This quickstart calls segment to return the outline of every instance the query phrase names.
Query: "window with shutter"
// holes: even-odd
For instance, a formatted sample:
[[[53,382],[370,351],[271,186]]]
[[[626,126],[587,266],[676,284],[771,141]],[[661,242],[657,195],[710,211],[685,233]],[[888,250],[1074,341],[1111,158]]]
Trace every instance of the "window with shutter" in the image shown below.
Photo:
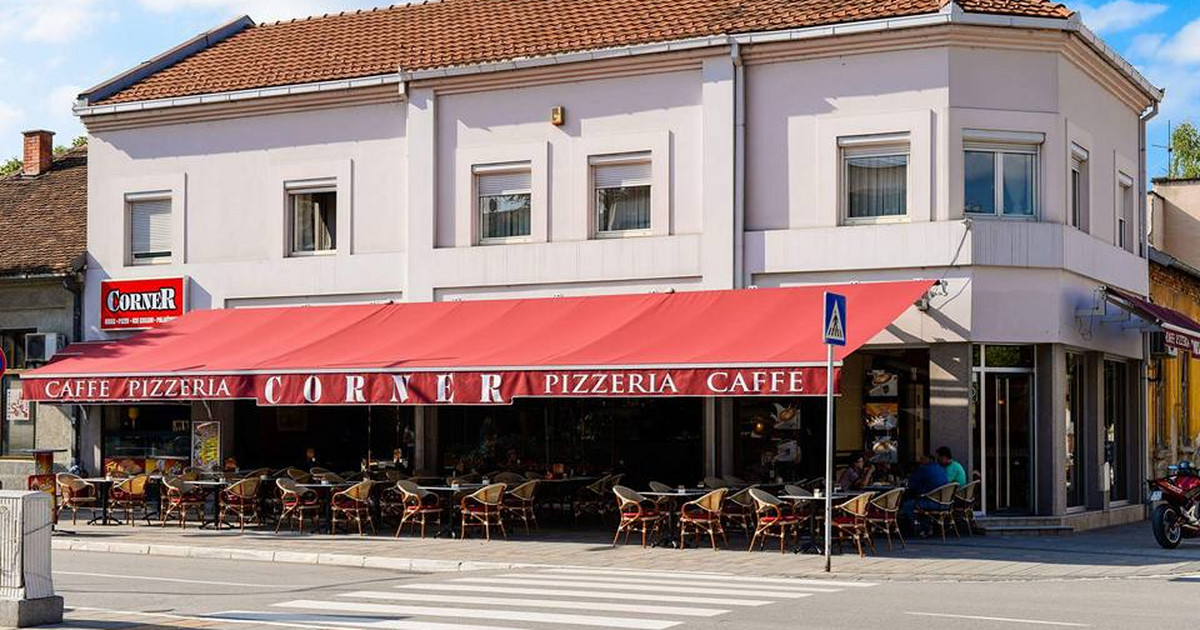
[[[145,264],[169,260],[172,254],[171,205],[171,198],[128,200],[130,235],[130,259],[135,264]]]
[[[531,173],[528,162],[513,164],[478,166],[474,167],[480,242],[496,242],[527,237],[531,232]]]
[[[336,250],[337,205],[337,195],[335,189],[323,189],[301,188],[288,190],[288,202],[290,207],[291,255],[307,255],[332,252]]]
[[[648,152],[611,156],[600,156],[591,158],[591,172],[594,195],[595,217],[595,231],[598,236],[617,235],[649,231],[651,223],[651,196],[652,176],[650,154]]]

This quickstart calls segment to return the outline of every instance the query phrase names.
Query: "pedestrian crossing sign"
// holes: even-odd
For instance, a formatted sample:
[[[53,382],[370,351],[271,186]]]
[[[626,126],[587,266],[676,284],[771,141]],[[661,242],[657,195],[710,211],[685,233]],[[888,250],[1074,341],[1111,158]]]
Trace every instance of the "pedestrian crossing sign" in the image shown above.
[[[825,344],[842,346],[846,345],[846,299],[844,295],[828,292],[824,292],[823,340]]]

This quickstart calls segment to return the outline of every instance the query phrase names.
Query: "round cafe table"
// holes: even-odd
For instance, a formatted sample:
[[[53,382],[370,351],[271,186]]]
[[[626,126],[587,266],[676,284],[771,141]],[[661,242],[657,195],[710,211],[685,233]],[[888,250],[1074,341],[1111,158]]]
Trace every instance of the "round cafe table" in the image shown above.
[[[82,479],[97,488],[97,494],[100,505],[101,512],[99,516],[94,517],[86,524],[91,525],[121,525],[122,522],[111,516],[109,508],[109,497],[112,486],[120,480],[107,477],[92,477]]]
[[[438,531],[434,534],[434,538],[439,538],[445,536],[452,538],[457,538],[454,521],[455,510],[458,506],[453,504],[453,497],[456,493],[463,492],[469,493],[487,487],[481,483],[466,483],[455,485],[441,485],[417,486],[424,490],[437,493],[440,499],[444,497],[449,497],[450,501],[440,501],[444,511],[443,516],[450,516],[441,520],[442,524]]]

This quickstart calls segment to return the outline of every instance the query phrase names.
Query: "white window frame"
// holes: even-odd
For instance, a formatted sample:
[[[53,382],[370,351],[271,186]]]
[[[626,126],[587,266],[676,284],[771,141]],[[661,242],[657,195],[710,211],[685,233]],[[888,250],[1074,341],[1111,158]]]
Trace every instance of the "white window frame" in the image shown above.
[[[1071,163],[1068,172],[1067,190],[1068,194],[1067,221],[1068,225],[1086,233],[1090,232],[1090,156],[1088,151],[1079,145],[1072,142],[1070,147]]]
[[[654,199],[655,190],[653,152],[649,149],[640,151],[595,155],[588,156],[588,164],[589,220],[591,237],[597,239],[630,238],[650,236],[653,232],[655,208]],[[600,229],[597,204],[598,190],[595,184],[595,167],[600,166],[631,164],[642,164],[646,164],[649,174],[644,185],[649,188],[649,206],[650,216],[646,228],[607,231]]]
[[[475,242],[481,245],[515,244],[532,242],[534,223],[533,167],[531,161],[518,161],[501,163],[473,165],[471,169],[471,183],[472,205],[476,235]],[[529,234],[504,237],[484,237],[482,229],[482,207],[480,206],[479,177],[494,174],[503,174],[523,172],[529,174],[530,186],[522,193],[529,196]]]
[[[839,155],[839,215],[844,225],[899,223],[909,222],[913,204],[913,178],[911,142],[909,132],[848,136],[838,137]],[[889,157],[905,155],[905,214],[874,217],[850,217],[849,212],[849,158],[862,157]]]
[[[963,146],[961,156],[963,166],[962,171],[961,183],[963,194],[962,215],[967,218],[997,219],[1015,221],[1038,221],[1042,211],[1042,166],[1041,151],[1045,138],[1044,134],[1036,132],[1016,132],[985,130],[964,130]],[[1029,215],[1005,213],[1003,183],[1003,157],[1007,154],[1031,155],[1033,159],[1032,203],[1034,212]],[[993,209],[992,213],[967,212],[965,199],[966,189],[966,180],[965,157],[967,152],[984,152],[993,154]]]
[[[127,266],[171,265],[175,255],[175,240],[174,199],[172,193],[167,191],[128,193],[124,195],[124,219],[125,258]],[[155,201],[166,201],[170,207],[169,218],[171,233],[171,245],[165,256],[138,258],[133,250],[133,240],[132,236],[133,224],[133,204],[141,202],[152,202]]]
[[[285,248],[286,256],[296,258],[337,255],[338,246],[338,232],[342,229],[339,213],[341,202],[338,193],[338,188],[336,178],[286,182],[284,186],[285,190],[284,198],[285,212]],[[335,218],[335,232],[331,236],[331,248],[311,251],[296,250],[295,197],[300,194],[333,193],[335,200],[334,214]],[[314,240],[316,232],[318,225],[314,225]]]
[[[1116,237],[1113,242],[1119,247],[1131,253],[1135,253],[1138,240],[1135,236],[1136,212],[1135,206],[1137,202],[1133,191],[1134,179],[1122,172],[1118,172],[1118,179],[1116,211]]]

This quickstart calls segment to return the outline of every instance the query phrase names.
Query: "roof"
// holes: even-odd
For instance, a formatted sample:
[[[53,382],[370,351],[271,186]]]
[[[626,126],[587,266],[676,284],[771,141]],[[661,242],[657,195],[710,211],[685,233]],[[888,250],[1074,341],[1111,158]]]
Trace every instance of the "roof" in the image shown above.
[[[236,22],[198,38],[204,46],[178,48],[169,60],[181,59],[172,65],[148,62],[139,73],[148,75],[114,94],[102,94],[93,105],[141,101],[356,78],[544,56],[716,36],[799,28],[940,12],[947,0],[443,0],[266,24]],[[1062,19],[1072,16],[1071,10],[1050,0],[956,0],[965,12]],[[139,77],[137,69],[117,80]]]
[[[54,158],[50,170],[32,177],[18,173],[0,179],[0,277],[43,274],[68,274],[86,250],[87,168],[87,148],[83,145]]]

